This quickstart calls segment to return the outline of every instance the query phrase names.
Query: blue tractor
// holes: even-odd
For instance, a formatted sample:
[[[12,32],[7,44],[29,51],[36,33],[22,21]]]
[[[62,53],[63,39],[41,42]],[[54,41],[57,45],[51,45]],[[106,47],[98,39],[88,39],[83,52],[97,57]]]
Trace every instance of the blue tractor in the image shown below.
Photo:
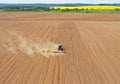
[[[63,51],[64,50],[62,44],[60,42],[58,45],[58,51]]]

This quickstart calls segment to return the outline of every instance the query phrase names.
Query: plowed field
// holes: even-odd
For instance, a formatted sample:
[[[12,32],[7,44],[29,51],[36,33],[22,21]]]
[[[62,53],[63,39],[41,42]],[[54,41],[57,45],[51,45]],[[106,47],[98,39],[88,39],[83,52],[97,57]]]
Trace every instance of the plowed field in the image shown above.
[[[44,13],[1,13],[0,16],[0,84],[120,84],[120,14],[66,14]],[[66,53],[56,53],[50,51],[57,49],[57,43],[62,43]]]

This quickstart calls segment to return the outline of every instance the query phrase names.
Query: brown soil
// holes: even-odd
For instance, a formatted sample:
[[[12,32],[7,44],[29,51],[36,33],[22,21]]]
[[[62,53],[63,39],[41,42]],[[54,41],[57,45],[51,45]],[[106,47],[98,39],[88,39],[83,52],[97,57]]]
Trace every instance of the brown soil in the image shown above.
[[[67,14],[45,13],[11,13],[9,14],[5,13],[1,13],[0,16],[0,84],[119,84],[120,82],[120,45],[120,20],[120,14]],[[55,53],[48,51],[56,49],[59,42],[61,42],[65,49],[65,53]]]

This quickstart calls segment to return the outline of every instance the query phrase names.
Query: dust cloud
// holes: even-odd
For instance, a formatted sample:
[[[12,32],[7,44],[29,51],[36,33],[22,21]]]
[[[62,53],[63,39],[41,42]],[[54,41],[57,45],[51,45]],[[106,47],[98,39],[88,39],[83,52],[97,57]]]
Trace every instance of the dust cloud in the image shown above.
[[[8,52],[10,52],[16,54],[19,52],[23,54],[25,54],[31,57],[37,56],[41,55],[46,57],[47,58],[51,57],[49,56],[53,56],[64,55],[61,53],[55,53],[52,51],[57,51],[57,44],[49,41],[50,40],[42,41],[44,40],[35,41],[33,40],[31,41],[26,38],[21,34],[19,32],[13,31],[9,31],[9,32],[7,31],[3,31],[5,32],[0,32],[0,44],[3,51],[4,49]]]

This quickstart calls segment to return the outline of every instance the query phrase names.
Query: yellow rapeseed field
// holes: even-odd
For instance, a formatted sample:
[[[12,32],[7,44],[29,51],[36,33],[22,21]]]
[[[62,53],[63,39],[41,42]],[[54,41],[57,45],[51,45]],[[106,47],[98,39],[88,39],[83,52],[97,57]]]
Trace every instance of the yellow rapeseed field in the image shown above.
[[[60,10],[67,9],[71,9],[72,10],[77,9],[81,9],[94,10],[92,9],[97,10],[111,10],[120,9],[120,6],[53,6],[49,8],[51,9],[55,8],[53,9],[62,9]]]

